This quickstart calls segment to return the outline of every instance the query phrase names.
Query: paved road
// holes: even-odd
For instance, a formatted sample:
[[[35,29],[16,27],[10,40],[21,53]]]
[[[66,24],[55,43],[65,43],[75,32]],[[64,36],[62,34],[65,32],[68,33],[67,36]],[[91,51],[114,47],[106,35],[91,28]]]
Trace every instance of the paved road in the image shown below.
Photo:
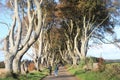
[[[79,80],[73,75],[72,75],[68,72],[67,71],[64,67],[60,67],[59,70],[58,76],[57,77],[53,75],[55,74],[53,72],[51,76],[49,76],[46,77],[42,80]]]

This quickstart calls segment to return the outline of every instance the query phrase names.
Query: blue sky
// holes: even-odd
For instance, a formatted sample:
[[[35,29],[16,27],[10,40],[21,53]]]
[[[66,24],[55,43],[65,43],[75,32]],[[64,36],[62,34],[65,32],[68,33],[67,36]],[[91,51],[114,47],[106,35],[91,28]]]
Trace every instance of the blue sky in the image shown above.
[[[101,57],[103,57],[105,59],[120,59],[120,48],[117,47],[113,44],[103,44],[101,45],[93,44],[93,47],[89,48],[87,56]],[[116,25],[116,28],[115,26],[114,31],[117,33],[115,33],[117,37],[117,39],[120,39],[120,25]],[[109,38],[113,36],[109,35],[105,37],[110,40]],[[120,45],[120,43],[117,44]]]
[[[101,57],[105,59],[120,59],[120,48],[117,47],[113,44],[104,44],[102,45],[94,45],[94,47],[89,48],[87,56]],[[120,45],[120,44],[119,43],[119,45]]]
[[[7,8],[0,8],[0,40],[3,39],[8,34],[8,32],[9,31],[7,25],[10,25],[11,22],[11,14],[10,14],[10,11]],[[5,24],[7,24],[6,26]],[[5,24],[4,24],[5,23]]]
[[[11,14],[10,14],[10,11],[7,8],[3,8],[2,6],[0,6],[0,42],[1,42],[0,44],[0,48],[2,48],[3,47],[3,42],[1,42],[2,39],[4,39],[6,37],[6,35],[8,35],[9,30],[8,27],[5,24],[10,25],[11,22]],[[3,54],[4,52],[3,51],[0,51],[0,61],[4,60],[4,54]],[[5,0],[2,0],[3,4]],[[4,24],[4,23],[6,23]]]

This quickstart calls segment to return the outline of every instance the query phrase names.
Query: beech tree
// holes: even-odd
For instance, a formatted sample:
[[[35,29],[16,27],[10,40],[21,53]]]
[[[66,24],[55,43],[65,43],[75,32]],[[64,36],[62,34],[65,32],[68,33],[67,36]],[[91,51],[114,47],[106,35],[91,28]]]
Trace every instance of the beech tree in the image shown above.
[[[42,0],[38,1],[39,0],[34,0],[32,4],[30,0],[27,0],[26,2],[27,6],[26,7],[27,12],[26,16],[28,16],[28,23],[27,27],[28,27],[26,34],[26,35],[23,40],[22,33],[23,31],[22,30],[23,26],[22,28],[22,23],[23,17],[20,16],[24,16],[24,14],[20,14],[20,12],[18,11],[22,10],[20,5],[18,4],[21,3],[17,0],[12,0],[14,1],[10,1],[12,6],[13,12],[14,10],[13,17],[13,23],[12,23],[10,31],[8,36],[6,37],[5,42],[5,48],[4,46],[5,54],[5,69],[6,69],[8,73],[14,72],[15,73],[19,73],[20,71],[20,67],[21,59],[25,53],[32,45],[38,38],[42,29],[43,19],[41,8]],[[36,8],[35,7],[32,13],[31,12],[31,6],[33,5],[33,3]],[[37,22],[34,20],[36,20],[35,17],[37,18]],[[36,28],[35,29],[35,30],[32,29]]]
[[[45,57],[46,56],[42,56],[46,54],[47,55],[44,51],[44,48],[48,48],[48,49],[50,48],[46,47],[47,43],[46,45],[47,41],[46,43],[44,38],[47,36],[44,35],[48,32],[47,31],[51,29],[54,23],[54,14],[55,4],[56,6],[55,0],[50,0],[52,1],[46,0],[44,0],[41,6],[42,8],[42,13],[45,14],[45,18],[46,17],[44,21],[44,24],[42,25],[44,25],[41,32],[40,33],[39,39],[37,40],[36,44],[34,44],[33,48],[36,50],[33,50],[37,52],[34,52],[36,57],[35,57],[34,61],[36,66],[36,69],[39,70],[40,66],[40,64],[41,66],[43,61]],[[49,38],[45,38],[47,39]]]
[[[56,8],[56,16],[60,19],[62,19],[62,21],[61,23],[65,31],[65,34],[67,39],[66,43],[68,48],[69,53],[71,56],[73,60],[73,64],[76,65],[77,61],[76,58],[78,55],[81,60],[85,60],[87,52],[87,48],[89,39],[90,39],[92,34],[94,33],[97,28],[104,28],[104,30],[110,29],[110,17],[107,10],[106,5],[104,2],[104,0],[78,0],[68,0],[70,1],[64,0],[60,0],[60,1]]]

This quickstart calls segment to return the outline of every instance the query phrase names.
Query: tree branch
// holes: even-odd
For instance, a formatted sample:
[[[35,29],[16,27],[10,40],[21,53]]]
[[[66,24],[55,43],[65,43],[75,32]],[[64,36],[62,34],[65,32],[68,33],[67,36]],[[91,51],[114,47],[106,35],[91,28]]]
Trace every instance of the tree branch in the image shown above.
[[[18,29],[17,36],[15,46],[16,51],[19,47],[20,42],[21,38],[22,29],[21,22],[19,15],[18,11],[19,13],[18,6],[18,0],[14,0],[15,4],[15,15],[18,22],[18,27],[17,31]]]
[[[28,6],[28,17],[29,25],[27,34],[24,40],[23,46],[29,41],[33,30],[33,26],[34,16],[34,12],[32,17],[31,18],[30,7],[30,0],[27,0]]]
[[[92,30],[87,38],[91,38],[90,37],[95,30],[99,27],[101,26],[99,25],[102,25],[105,20],[109,17],[109,15],[99,24]]]
[[[9,41],[10,39],[10,46],[13,47],[14,45],[14,31],[16,24],[16,19],[14,15],[13,20],[13,21],[10,32],[9,35],[10,33]]]

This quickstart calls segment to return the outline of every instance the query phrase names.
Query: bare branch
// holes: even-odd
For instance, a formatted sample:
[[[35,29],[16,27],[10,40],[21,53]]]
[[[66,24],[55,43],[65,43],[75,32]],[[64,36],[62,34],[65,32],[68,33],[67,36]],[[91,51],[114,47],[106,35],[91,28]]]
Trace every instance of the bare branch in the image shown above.
[[[28,15],[29,25],[27,34],[24,40],[25,40],[23,44],[23,46],[29,41],[32,33],[33,27],[34,16],[34,12],[31,18],[30,7],[30,0],[27,1],[28,5]]]
[[[38,20],[38,24],[37,28],[36,33],[38,36],[40,34],[41,28],[42,22],[41,24],[42,18],[42,14],[40,5],[38,1],[39,0],[34,0],[35,4],[37,7],[37,14],[40,14],[38,15],[37,16]],[[42,3],[42,0],[39,2]]]
[[[18,0],[14,0],[15,4],[15,15],[18,22],[18,30],[16,42],[15,46],[16,44],[15,48],[17,49],[18,48],[20,43],[22,30],[21,21],[19,15],[18,11],[19,13],[18,6]]]
[[[14,18],[13,23],[11,27],[11,29],[9,35],[10,33],[10,37],[9,38],[11,47],[15,46],[14,45],[14,31],[16,23],[16,19],[14,15],[13,20]]]
[[[8,24],[4,22],[0,22],[2,24],[6,25],[9,31],[9,27]]]
[[[116,43],[120,42],[119,41],[115,42],[117,41],[111,41],[106,38],[105,38],[103,35],[101,40],[99,37],[97,37],[93,36],[93,37],[98,39],[105,44],[113,44],[119,48],[120,48],[120,45]],[[108,42],[103,41],[103,39],[107,41]]]
[[[28,13],[28,19],[30,23],[31,21],[31,10],[30,9],[31,5],[30,0],[27,0],[28,8],[27,15]]]
[[[105,19],[94,28],[91,32],[87,38],[89,38],[95,30],[99,27],[101,26],[99,25],[102,25],[107,18],[108,20],[109,14]]]
[[[105,38],[104,39],[118,47],[120,50],[120,45],[119,45],[115,42],[109,40]]]
[[[19,56],[22,56],[26,51],[27,53],[27,51],[32,45],[39,37],[41,29],[42,23],[42,14],[40,5],[38,1],[39,0],[34,0],[36,7],[37,12],[36,15],[37,13],[38,25],[35,27],[37,27],[35,31],[35,32],[34,36],[31,36],[30,40],[26,43],[22,50],[18,52]]]

